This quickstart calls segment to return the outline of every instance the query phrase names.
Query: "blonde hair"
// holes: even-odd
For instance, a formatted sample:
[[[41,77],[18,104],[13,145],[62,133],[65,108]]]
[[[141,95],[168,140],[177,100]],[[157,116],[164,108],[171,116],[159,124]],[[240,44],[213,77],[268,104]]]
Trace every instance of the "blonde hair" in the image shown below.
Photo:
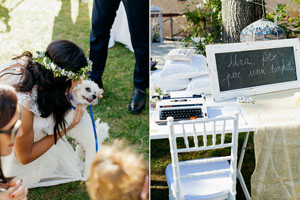
[[[136,200],[140,199],[140,195],[143,189],[144,184],[145,180],[145,176],[148,175],[148,168],[144,159],[142,155],[140,155],[133,151],[130,147],[126,147],[124,142],[120,140],[115,140],[112,145],[104,145],[102,149],[98,152],[92,164],[89,179],[87,185],[88,192],[92,200]]]

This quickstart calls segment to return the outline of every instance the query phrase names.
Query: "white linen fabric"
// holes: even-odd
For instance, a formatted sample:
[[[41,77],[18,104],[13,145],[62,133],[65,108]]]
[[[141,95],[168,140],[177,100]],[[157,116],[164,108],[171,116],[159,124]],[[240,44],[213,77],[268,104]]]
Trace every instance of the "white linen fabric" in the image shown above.
[[[295,89],[293,90],[289,90],[253,96],[254,104],[248,103],[242,103],[241,105],[247,115],[247,119],[254,128],[255,126],[254,139],[255,157],[256,163],[255,170],[251,178],[251,189],[252,199],[300,199],[300,150],[300,105],[296,101],[293,94],[300,91],[300,89]]]
[[[84,163],[77,155],[65,136],[61,139],[46,152],[37,159],[30,163],[25,165],[21,164],[17,159],[14,152],[10,156],[1,157],[3,172],[7,177],[14,176],[18,179],[23,179],[23,185],[28,188],[48,186],[60,184],[80,180],[85,180],[88,178],[83,176]],[[52,116],[45,118],[40,117],[40,113],[36,102],[37,96],[37,89],[35,86],[30,93],[17,93],[18,97],[18,103],[34,113],[34,118],[33,128],[34,132],[34,142],[36,142],[48,135],[53,133],[54,122]],[[17,65],[9,70],[13,73],[17,73],[20,72],[20,68],[26,62],[21,59],[17,61],[12,61],[4,65],[0,66],[0,72],[7,67]],[[9,74],[0,78],[0,81],[12,85],[17,84],[20,80],[20,75]]]
[[[113,47],[115,43],[115,41],[124,44],[129,50],[133,52],[134,51],[132,45],[131,40],[128,23],[127,16],[123,2],[121,0],[119,8],[117,11],[117,13],[113,24],[111,30],[111,34],[109,42],[109,48]]]
[[[173,79],[171,80],[178,79],[184,79],[197,77],[205,75],[208,75],[208,71],[206,62],[206,58],[202,55],[194,55],[191,60],[191,62],[178,61],[174,61],[166,60],[165,66],[161,74],[161,77],[165,79]]]
[[[192,91],[194,90],[201,91],[201,93],[203,93],[207,95],[212,94],[211,86],[209,77],[207,76],[201,76],[199,77],[193,78],[189,84],[186,89],[186,91]]]
[[[190,82],[190,80],[188,79],[177,79],[179,80],[165,79],[161,78],[161,74],[162,72],[161,70],[157,70],[154,72],[152,72],[151,79],[151,84],[153,84],[157,85],[164,91],[174,91],[181,90],[185,89]]]

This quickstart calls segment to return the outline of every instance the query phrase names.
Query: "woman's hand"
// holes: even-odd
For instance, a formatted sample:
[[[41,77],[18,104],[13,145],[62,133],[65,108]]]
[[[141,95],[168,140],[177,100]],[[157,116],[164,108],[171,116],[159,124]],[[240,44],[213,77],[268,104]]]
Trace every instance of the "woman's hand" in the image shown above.
[[[10,182],[11,187],[9,187],[6,191],[2,192],[0,192],[0,199],[3,200],[27,200],[28,189],[23,186],[21,180],[19,180],[15,182],[13,181]]]
[[[69,127],[68,128],[69,130],[76,126],[80,121],[83,115],[83,109],[82,105],[77,105],[74,111],[73,120]]]
[[[148,200],[149,198],[149,176],[147,176],[149,175],[145,176],[144,186],[143,187],[140,197],[141,200]]]

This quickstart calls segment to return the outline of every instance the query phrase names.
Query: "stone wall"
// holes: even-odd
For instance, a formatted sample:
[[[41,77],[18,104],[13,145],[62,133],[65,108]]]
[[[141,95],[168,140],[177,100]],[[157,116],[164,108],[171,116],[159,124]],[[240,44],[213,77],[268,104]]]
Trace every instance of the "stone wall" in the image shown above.
[[[190,7],[193,8],[196,6],[191,4],[196,1],[194,0],[188,0],[184,1],[176,0],[152,0],[150,4],[155,5],[161,8],[163,13],[178,13],[182,14],[183,13],[183,9],[188,5],[193,5]],[[183,16],[173,17],[173,34],[180,33],[179,36],[183,36],[186,34],[182,32],[186,26],[186,20]],[[167,39],[171,37],[171,19],[168,17],[164,17],[163,22],[164,20],[164,35]]]

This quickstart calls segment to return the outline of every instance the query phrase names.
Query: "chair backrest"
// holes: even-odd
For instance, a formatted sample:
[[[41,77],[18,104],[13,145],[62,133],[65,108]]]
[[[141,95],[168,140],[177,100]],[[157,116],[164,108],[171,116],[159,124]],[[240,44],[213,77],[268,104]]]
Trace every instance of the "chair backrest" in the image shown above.
[[[174,182],[176,199],[182,199],[182,195],[180,183],[180,179],[219,174],[230,173],[232,184],[230,191],[231,195],[236,195],[236,181],[238,141],[238,114],[233,116],[219,118],[182,121],[174,122],[172,117],[167,117],[168,125],[170,131],[169,135],[170,149],[172,161],[173,178]],[[180,176],[178,156],[178,153],[217,149],[230,147],[231,152],[230,156],[223,156],[215,158],[203,159],[191,162],[184,163],[180,163],[180,165],[189,164],[196,164],[212,162],[218,162],[226,160],[230,160],[230,169],[222,169],[206,172],[196,173]],[[183,148],[178,148],[176,138],[183,138],[184,142]],[[231,134],[231,141],[227,142],[225,139],[226,134]],[[192,142],[188,139],[192,137]]]

